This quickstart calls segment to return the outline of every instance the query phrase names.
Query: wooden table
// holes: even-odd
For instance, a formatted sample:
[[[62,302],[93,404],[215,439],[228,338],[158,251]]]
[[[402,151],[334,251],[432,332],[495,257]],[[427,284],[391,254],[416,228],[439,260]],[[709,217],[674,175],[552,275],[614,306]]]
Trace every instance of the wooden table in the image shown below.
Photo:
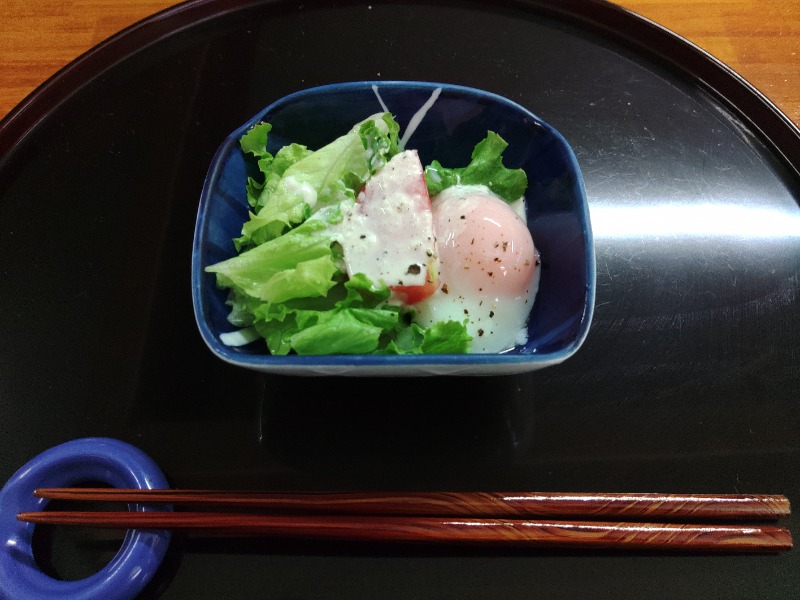
[[[734,69],[775,103],[791,119],[800,126],[800,11],[797,0],[617,0],[619,4],[662,25],[695,43]],[[4,116],[41,83],[67,63],[95,45],[134,22],[178,3],[171,0],[3,0],[0,10],[0,117]]]

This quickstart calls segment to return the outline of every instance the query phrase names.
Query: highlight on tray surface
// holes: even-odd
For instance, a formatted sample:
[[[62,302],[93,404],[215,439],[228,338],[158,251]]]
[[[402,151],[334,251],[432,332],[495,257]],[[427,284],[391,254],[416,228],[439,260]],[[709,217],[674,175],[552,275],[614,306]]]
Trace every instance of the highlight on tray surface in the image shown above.
[[[526,342],[528,318],[538,290],[540,257],[526,223],[525,194],[528,182],[525,170],[506,168],[502,157],[508,143],[493,130],[477,141],[468,164],[450,166],[444,157],[424,165],[410,140],[412,126],[400,137],[400,125],[387,110],[353,124],[345,134],[314,150],[293,141],[270,153],[267,149],[274,125],[258,121],[239,138],[239,148],[249,163],[250,175],[240,183],[246,187],[249,217],[232,243],[237,254],[204,268],[215,275],[217,286],[227,290],[228,320],[234,330],[220,337],[225,345],[238,346],[263,340],[272,355],[499,353]]]

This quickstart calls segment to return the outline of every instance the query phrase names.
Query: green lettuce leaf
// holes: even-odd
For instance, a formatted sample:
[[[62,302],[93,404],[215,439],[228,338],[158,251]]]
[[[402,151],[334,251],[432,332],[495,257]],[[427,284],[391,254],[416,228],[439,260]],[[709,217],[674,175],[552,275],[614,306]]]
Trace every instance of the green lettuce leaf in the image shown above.
[[[386,303],[391,293],[386,285],[376,286],[360,273],[351,279],[337,282],[325,298],[299,299],[283,302],[263,302],[252,311],[251,323],[265,341],[270,352],[275,355],[285,355],[291,352],[306,355],[349,354],[387,354],[466,353],[470,339],[463,324],[452,322],[437,324],[429,329],[424,329],[411,321],[411,313],[405,309]]]
[[[324,231],[328,226],[323,220],[309,220],[287,234],[248,250],[234,257],[207,267],[206,272],[215,273],[218,287],[234,289],[237,294],[268,302],[282,302],[290,299],[325,296],[335,283],[333,276],[341,271],[332,248],[332,240]]]
[[[453,185],[485,185],[493,192],[508,202],[513,202],[522,197],[528,185],[526,172],[522,169],[509,169],[503,165],[502,155],[508,144],[496,132],[488,131],[486,138],[476,145],[468,165],[460,168],[446,168],[435,160],[425,168],[426,185],[432,198],[443,190]]]
[[[273,156],[267,153],[258,160],[257,164],[263,179],[259,181],[249,176],[246,188],[248,203],[255,211],[259,211],[265,202],[276,189],[284,173],[290,166],[308,156],[313,152],[301,144],[290,144],[283,147]]]
[[[267,150],[268,135],[272,128],[270,123],[261,122],[256,124],[252,127],[240,138],[239,142],[241,150],[246,154],[251,154],[257,158],[266,157],[271,157],[271,155]]]
[[[251,155],[257,159],[256,163],[260,174],[260,179],[248,177],[246,185],[246,194],[248,203],[255,212],[260,211],[266,201],[275,191],[286,170],[295,163],[310,155],[312,151],[299,144],[290,144],[283,147],[273,156],[267,149],[268,135],[272,128],[272,124],[260,122],[249,129],[240,139],[239,144],[243,153]],[[237,251],[242,251],[246,246],[255,244],[250,237],[246,235],[234,240]],[[264,237],[263,241],[277,236],[272,235],[268,238]],[[255,215],[251,212],[251,219]]]
[[[367,180],[398,152],[399,126],[389,113],[379,113],[355,125],[348,133],[314,152],[299,144],[287,144],[273,155],[267,149],[271,125],[262,122],[245,133],[240,140],[241,150],[257,165],[258,175],[246,181],[247,201],[252,210],[239,238],[234,239],[238,255],[205,269],[215,275],[218,287],[228,290],[229,323],[261,336],[271,354],[380,354],[467,353],[471,339],[464,324],[448,320],[425,329],[413,322],[413,311],[389,303],[392,293],[386,285],[376,285],[361,273],[347,279],[339,246],[328,226],[341,221],[343,207],[350,205]],[[484,184],[509,201],[519,198],[528,184],[523,171],[506,169],[501,162],[506,143],[490,131],[486,139],[476,146],[470,164],[460,169],[446,169],[436,161],[425,170],[432,196],[453,184]]]
[[[373,174],[383,167],[392,157],[401,151],[398,145],[399,131],[399,125],[389,113],[385,113],[380,121],[376,120],[368,120],[359,127],[359,134],[365,149],[369,173]]]
[[[324,299],[275,303],[263,303],[254,310],[254,325],[266,342],[271,354],[284,355],[291,351],[306,355],[337,354],[367,354],[376,351],[383,342],[382,338],[397,328],[402,317],[400,308],[384,304],[391,292],[386,286],[376,287],[361,274],[351,279],[338,283]]]
[[[275,238],[307,219],[320,207],[349,198],[354,200],[356,192],[361,189],[371,173],[369,165],[377,160],[371,155],[391,150],[391,115],[380,113],[354,125],[348,133],[315,151],[307,151],[302,145],[296,148],[286,157],[290,163],[278,174],[276,179],[271,179],[272,169],[278,158],[262,160],[268,176],[264,184],[250,184],[252,204],[255,210],[242,228],[242,234],[235,242],[238,249],[260,244]],[[255,150],[254,155],[262,152],[261,142],[266,134],[261,131],[252,130],[246,134],[247,140],[245,147]],[[384,134],[389,141],[386,149],[376,145],[380,140],[374,131],[381,127],[387,130]],[[360,130],[365,124],[371,145],[369,159]]]
[[[428,328],[423,328],[412,322],[406,327],[398,330],[396,336],[387,346],[377,353],[384,354],[462,354],[468,352],[472,337],[468,334],[464,323],[452,321],[439,322]]]

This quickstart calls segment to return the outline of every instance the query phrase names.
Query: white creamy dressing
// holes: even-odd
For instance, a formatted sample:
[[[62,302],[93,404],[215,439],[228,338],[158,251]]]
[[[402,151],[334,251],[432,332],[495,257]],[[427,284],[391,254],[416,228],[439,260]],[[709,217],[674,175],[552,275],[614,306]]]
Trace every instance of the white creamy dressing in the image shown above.
[[[299,197],[300,201],[305,202],[313,212],[321,197],[329,202],[341,202],[347,198],[341,193],[337,193],[332,197],[332,191],[329,185],[323,186],[318,192],[313,185],[289,174],[285,174],[280,181],[279,185],[285,192],[294,197]],[[375,126],[385,133],[388,133],[388,127],[381,117],[383,113],[376,113],[368,118],[375,122]],[[375,157],[369,154],[367,158],[369,162]],[[355,125],[353,129],[357,129],[359,125]],[[288,169],[286,173],[292,173]]]
[[[375,282],[382,282],[389,286],[421,286],[425,284],[429,262],[435,257],[435,242],[431,212],[422,208],[428,205],[427,191],[408,184],[423,176],[415,151],[406,151],[397,155],[370,180],[368,192],[361,192],[359,200],[348,208],[343,207],[343,220],[330,228],[334,238],[342,247],[349,276],[360,272]]]
[[[318,196],[315,188],[308,183],[299,181],[294,176],[287,176],[281,180],[280,185],[286,189],[291,195],[296,195],[301,197],[302,201],[309,205],[309,207],[313,209],[316,205]]]

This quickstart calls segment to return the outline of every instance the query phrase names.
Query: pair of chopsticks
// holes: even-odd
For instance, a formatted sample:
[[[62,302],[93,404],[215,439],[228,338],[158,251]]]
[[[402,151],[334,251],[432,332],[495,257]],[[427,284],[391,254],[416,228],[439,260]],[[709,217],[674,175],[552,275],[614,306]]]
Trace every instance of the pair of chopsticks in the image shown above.
[[[19,520],[40,524],[73,525],[120,529],[151,529],[180,530],[208,535],[258,536],[376,542],[414,542],[519,547],[747,553],[775,553],[792,549],[792,535],[786,528],[764,523],[790,516],[790,502],[781,495],[685,494],[547,493],[448,492],[322,493],[231,492],[215,490],[153,490],[90,488],[51,488],[35,490],[35,497],[58,500],[183,505],[224,508],[220,512],[164,510],[159,506],[127,511],[51,511],[19,513]]]

